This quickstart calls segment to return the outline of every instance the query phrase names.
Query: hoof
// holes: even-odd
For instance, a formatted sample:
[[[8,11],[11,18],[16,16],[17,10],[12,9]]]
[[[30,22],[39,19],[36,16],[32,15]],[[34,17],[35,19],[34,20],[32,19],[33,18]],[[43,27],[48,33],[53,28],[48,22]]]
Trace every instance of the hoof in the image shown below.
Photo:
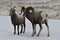
[[[19,34],[18,33],[18,35],[19,35]]]
[[[14,35],[16,34],[15,32]]]
[[[25,33],[24,31],[23,33]]]
[[[36,36],[39,37],[39,35]]]
[[[32,38],[34,35],[35,34],[32,34]]]
[[[48,33],[48,38],[50,36]]]
[[[19,36],[19,33],[18,34]]]
[[[21,31],[20,33],[22,33]]]

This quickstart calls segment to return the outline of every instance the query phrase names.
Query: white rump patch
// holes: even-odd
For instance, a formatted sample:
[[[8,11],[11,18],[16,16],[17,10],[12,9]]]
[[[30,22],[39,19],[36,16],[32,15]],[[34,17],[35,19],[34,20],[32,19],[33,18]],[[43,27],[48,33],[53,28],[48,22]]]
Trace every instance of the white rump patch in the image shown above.
[[[46,19],[49,19],[47,18],[49,17],[46,18],[46,14],[47,16],[46,12],[42,12],[41,15],[43,19],[42,22]]]

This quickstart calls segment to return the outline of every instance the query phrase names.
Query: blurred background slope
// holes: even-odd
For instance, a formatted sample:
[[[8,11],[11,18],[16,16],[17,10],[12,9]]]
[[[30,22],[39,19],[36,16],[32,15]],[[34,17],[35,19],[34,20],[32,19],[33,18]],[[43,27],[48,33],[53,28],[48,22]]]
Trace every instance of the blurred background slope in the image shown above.
[[[48,14],[48,18],[56,18],[60,19],[60,0],[0,0],[0,15],[1,15],[5,16],[9,14],[9,8],[15,6],[16,6],[16,13],[19,14],[21,9],[21,6],[25,6],[26,7],[31,6],[35,8],[35,12],[36,11],[44,10],[42,11]]]

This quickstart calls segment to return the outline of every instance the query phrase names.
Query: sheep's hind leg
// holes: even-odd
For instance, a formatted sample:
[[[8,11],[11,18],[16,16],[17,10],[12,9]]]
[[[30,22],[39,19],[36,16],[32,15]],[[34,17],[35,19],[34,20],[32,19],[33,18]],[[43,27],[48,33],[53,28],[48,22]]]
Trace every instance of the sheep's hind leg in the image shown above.
[[[21,29],[20,33],[22,33],[23,29],[23,25],[21,25]]]
[[[49,33],[49,27],[46,19],[45,21],[45,25],[47,26],[48,34],[48,38],[50,36]]]
[[[26,26],[24,22],[24,29],[23,33],[25,33],[25,30]]]
[[[19,24],[17,28],[18,36],[19,34]]]

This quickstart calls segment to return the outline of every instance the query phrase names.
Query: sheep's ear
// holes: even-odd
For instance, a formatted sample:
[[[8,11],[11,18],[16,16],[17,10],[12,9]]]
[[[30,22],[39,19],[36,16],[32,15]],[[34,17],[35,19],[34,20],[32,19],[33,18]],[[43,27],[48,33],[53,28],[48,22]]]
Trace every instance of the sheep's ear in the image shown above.
[[[39,11],[42,13],[44,11]]]
[[[8,7],[8,10],[12,9],[12,7]]]
[[[15,6],[14,6],[13,9],[17,7]]]
[[[8,10],[9,12],[11,8],[12,10],[12,7],[9,7]]]

